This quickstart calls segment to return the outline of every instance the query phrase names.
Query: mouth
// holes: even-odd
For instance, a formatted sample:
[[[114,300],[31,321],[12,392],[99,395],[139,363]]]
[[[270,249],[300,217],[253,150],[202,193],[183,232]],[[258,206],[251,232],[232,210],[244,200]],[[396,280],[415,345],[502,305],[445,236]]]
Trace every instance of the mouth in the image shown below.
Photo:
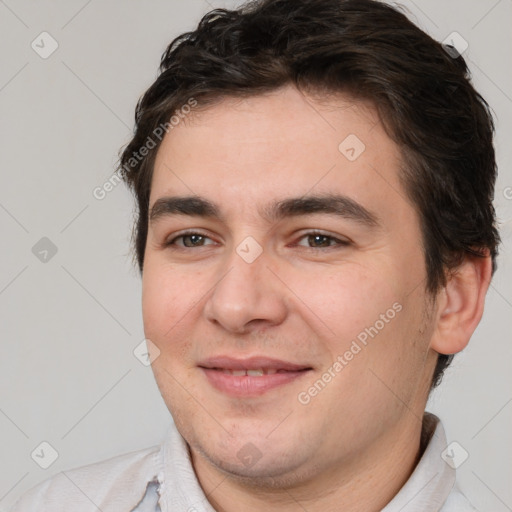
[[[268,368],[250,369],[244,369],[238,370],[222,368],[204,368],[207,369],[220,371],[225,374],[237,376],[243,376],[245,375],[255,377],[260,377],[266,375],[273,375],[277,373],[289,373],[291,370],[277,369]],[[308,369],[298,370],[299,371],[304,371]]]
[[[273,389],[290,383],[302,377],[314,369],[311,366],[258,356],[244,359],[225,356],[219,356],[203,361],[198,365],[206,377],[209,384],[217,390],[234,397],[244,397],[259,396]]]

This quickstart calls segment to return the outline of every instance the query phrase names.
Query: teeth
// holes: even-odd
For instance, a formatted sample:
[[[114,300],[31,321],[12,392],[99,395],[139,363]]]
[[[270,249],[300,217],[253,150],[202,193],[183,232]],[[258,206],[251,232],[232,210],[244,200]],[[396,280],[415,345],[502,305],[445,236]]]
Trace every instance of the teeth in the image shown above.
[[[248,376],[259,377],[265,375],[271,375],[275,374],[279,371],[275,369],[266,369],[244,370],[237,370],[221,369],[223,373],[235,376]]]
[[[247,375],[250,376],[262,376],[264,373],[264,371],[262,370],[247,370]]]
[[[229,374],[235,376],[244,376],[246,375],[246,371],[244,370],[230,370],[222,369],[223,373]]]

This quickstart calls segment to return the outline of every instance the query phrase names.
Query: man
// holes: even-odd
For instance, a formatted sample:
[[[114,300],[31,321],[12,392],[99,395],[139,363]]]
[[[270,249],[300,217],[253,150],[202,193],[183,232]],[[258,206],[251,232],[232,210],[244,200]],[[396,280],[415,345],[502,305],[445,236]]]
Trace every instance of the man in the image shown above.
[[[139,214],[134,232],[135,251],[142,276],[144,328],[155,378],[175,425],[162,445],[54,476],[21,499],[14,511],[289,511],[474,511],[455,484],[454,470],[440,457],[447,443],[440,420],[424,411],[430,389],[438,383],[453,354],[464,349],[481,318],[499,244],[492,201],[496,170],[492,141],[493,126],[487,105],[470,84],[464,59],[452,48],[443,48],[391,7],[371,0],[262,0],[235,11],[215,10],[204,17],[195,31],[182,35],[169,46],[162,59],[160,75],[138,104],[136,133],[122,154],[120,171],[135,194]]]

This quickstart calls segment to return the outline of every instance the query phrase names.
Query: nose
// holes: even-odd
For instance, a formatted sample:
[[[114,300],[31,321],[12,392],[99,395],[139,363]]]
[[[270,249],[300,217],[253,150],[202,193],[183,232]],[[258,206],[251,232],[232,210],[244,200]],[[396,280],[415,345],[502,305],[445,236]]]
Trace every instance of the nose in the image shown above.
[[[252,262],[246,261],[234,250],[226,260],[219,271],[219,280],[204,305],[204,313],[207,319],[232,333],[240,335],[249,332],[253,329],[278,325],[284,321],[287,313],[286,286],[269,267],[270,258],[264,252]]]

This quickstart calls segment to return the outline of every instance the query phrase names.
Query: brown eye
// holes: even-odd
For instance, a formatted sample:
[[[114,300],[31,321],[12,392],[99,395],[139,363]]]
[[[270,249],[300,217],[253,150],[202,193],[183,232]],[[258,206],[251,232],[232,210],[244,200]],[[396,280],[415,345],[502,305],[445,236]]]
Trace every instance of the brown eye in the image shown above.
[[[175,246],[183,248],[188,248],[201,247],[212,244],[206,243],[207,240],[212,240],[210,238],[200,233],[194,232],[184,233],[174,238],[165,244],[168,246]],[[181,243],[177,242],[181,240]]]
[[[341,240],[327,234],[314,232],[303,235],[300,240],[306,240],[307,243],[306,248],[315,249],[329,248],[339,246],[344,246],[349,245],[349,241]],[[304,246],[303,244],[299,243],[298,245]]]
[[[324,235],[308,235],[308,243],[317,247],[328,247],[331,245],[332,237],[331,237]]]
[[[196,234],[192,234],[190,235],[185,235],[181,237],[183,241],[183,245],[187,247],[194,247],[203,245],[205,237],[201,235]]]

